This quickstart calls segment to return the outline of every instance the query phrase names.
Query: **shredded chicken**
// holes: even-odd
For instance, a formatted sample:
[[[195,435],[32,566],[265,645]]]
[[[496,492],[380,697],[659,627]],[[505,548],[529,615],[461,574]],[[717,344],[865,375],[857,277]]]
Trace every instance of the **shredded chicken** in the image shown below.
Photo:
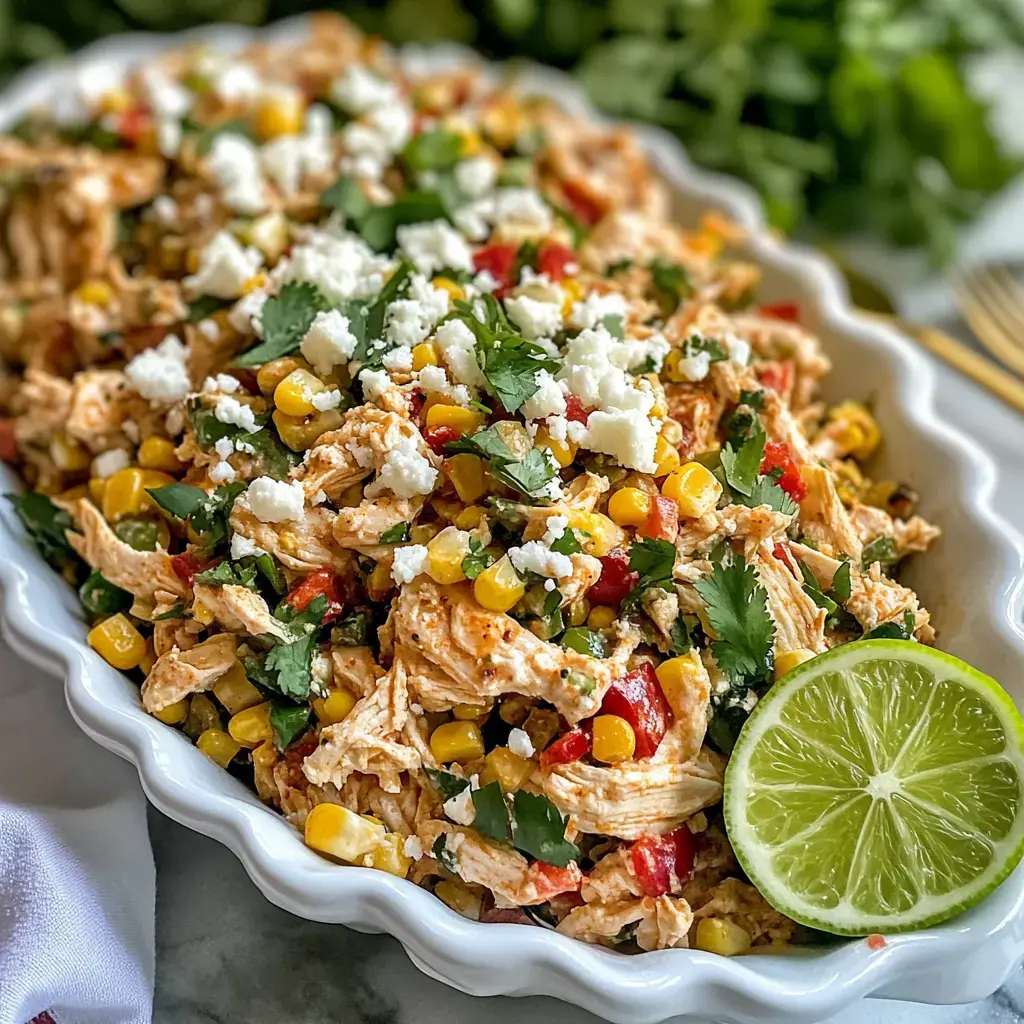
[[[789,942],[796,924],[770,906],[754,887],[735,878],[728,878],[711,889],[708,900],[692,915],[696,921],[706,917],[726,918],[746,930],[755,944]]]
[[[285,626],[271,614],[265,600],[259,595],[246,587],[234,585],[212,586],[196,583],[193,590],[195,601],[210,611],[224,630],[245,635],[269,635],[284,639],[291,639]]]
[[[693,920],[693,914],[685,900],[669,896],[661,896],[630,900],[622,900],[611,903],[591,903],[573,909],[556,928],[560,934],[592,942],[615,939],[628,926],[636,923],[635,938],[641,949],[648,950],[686,947],[688,933]]]
[[[752,508],[742,505],[728,505],[721,510],[713,509],[700,518],[685,521],[676,539],[676,548],[681,556],[690,557],[698,553],[706,554],[723,539],[743,539],[745,556],[749,558],[765,541],[784,535],[793,517],[763,506]]]
[[[356,558],[351,552],[340,549],[334,541],[333,528],[335,513],[325,508],[307,508],[301,520],[275,523],[263,523],[253,514],[244,498],[235,501],[230,517],[231,529],[274,556],[287,568],[304,573],[319,569],[330,569],[342,575],[353,573]]]
[[[375,691],[377,681],[385,674],[374,658],[369,647],[353,647],[334,645],[331,650],[334,685],[346,687],[358,695],[364,697]]]
[[[142,702],[147,711],[156,712],[191,694],[207,690],[236,663],[236,638],[229,633],[215,635],[184,652],[175,647],[158,658],[142,686]]]
[[[826,612],[809,597],[792,571],[765,545],[758,549],[756,560],[758,576],[768,595],[768,610],[775,624],[774,646],[777,653],[803,649],[822,654],[827,648],[824,633]]]
[[[828,553],[834,555],[844,554],[859,565],[863,545],[860,537],[838,495],[833,475],[824,466],[805,465],[802,470],[802,478],[807,488],[807,494],[801,503],[801,523],[806,534]]]

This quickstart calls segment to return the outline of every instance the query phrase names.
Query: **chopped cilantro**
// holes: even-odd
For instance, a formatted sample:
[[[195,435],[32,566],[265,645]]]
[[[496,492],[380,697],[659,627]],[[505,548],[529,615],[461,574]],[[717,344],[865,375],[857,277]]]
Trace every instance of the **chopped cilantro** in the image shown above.
[[[209,152],[215,138],[222,134],[236,134],[253,141],[253,133],[248,121],[240,117],[228,120],[214,126],[205,126],[186,118],[182,124],[184,136],[193,140],[194,149],[197,156],[204,156]]]
[[[550,551],[568,555],[581,552],[582,547],[576,535],[575,531],[571,528],[567,528],[562,536],[550,544]]]
[[[347,646],[365,646],[369,643],[371,623],[370,616],[365,612],[355,612],[335,624],[332,630],[332,641],[340,645]]]
[[[702,353],[708,353],[710,363],[722,362],[728,359],[728,354],[724,347],[716,340],[704,337],[698,334],[692,334],[683,344],[683,357],[689,358]]]
[[[406,224],[447,218],[446,205],[438,192],[422,191],[407,191],[392,204],[373,206],[360,220],[357,226],[358,233],[375,252],[391,251],[395,248],[398,226]]]
[[[235,500],[240,493],[245,490],[246,485],[239,480],[230,484],[219,487],[202,502],[190,515],[188,519],[190,527],[202,537],[202,545],[205,550],[211,551],[222,541],[228,538],[228,518]]]
[[[726,480],[730,487],[741,495],[750,496],[761,466],[767,434],[759,428],[752,431],[748,439],[736,451],[729,442],[721,452],[721,463]]]
[[[398,544],[406,542],[410,539],[410,528],[408,523],[403,522],[395,525],[382,532],[379,539],[381,544]]]
[[[477,538],[469,537],[469,553],[464,556],[461,565],[462,570],[466,577],[471,580],[475,579],[481,572],[492,564],[494,560],[492,555],[488,552]]]
[[[275,704],[271,708],[269,719],[273,730],[275,743],[278,750],[284,752],[296,738],[305,731],[308,725],[311,711],[308,706],[286,706]]]
[[[275,617],[287,625],[295,635],[301,636],[307,633],[314,634],[321,625],[329,604],[328,598],[323,594],[317,594],[301,612],[296,610],[294,606],[283,601],[275,611]]]
[[[668,589],[665,585],[671,583],[676,551],[675,547],[670,541],[662,539],[643,538],[634,542],[629,549],[630,570],[639,574],[638,583],[623,601],[623,609],[628,611],[636,607],[642,594],[647,590],[653,588]]]
[[[310,694],[312,658],[316,644],[315,634],[310,634],[291,643],[277,645],[267,654],[265,665],[267,672],[273,672],[273,687],[284,695],[297,700],[306,700]]]
[[[649,265],[652,286],[657,294],[663,311],[667,315],[673,313],[685,299],[689,297],[693,291],[690,275],[685,268],[680,265],[671,263],[658,255]]]
[[[342,176],[320,194],[320,206],[338,212],[346,223],[358,223],[372,208],[356,179]]]
[[[50,498],[41,493],[32,491],[21,495],[10,493],[5,496],[12,505],[41,556],[53,567],[60,570],[77,557],[66,537],[66,532],[73,529],[72,519],[68,513],[53,503]]]
[[[606,645],[603,637],[599,632],[582,627],[572,627],[567,629],[561,639],[561,645],[578,653],[597,658],[604,658],[606,654]]]
[[[693,642],[683,616],[679,615],[671,627],[669,633],[669,650],[672,655],[677,656],[685,654],[694,648]]]
[[[612,336],[620,341],[625,339],[625,330],[622,315],[609,314],[603,317],[601,322]]]
[[[532,448],[523,460],[517,460],[494,426],[485,428],[470,436],[461,438],[446,445],[446,451],[455,454],[466,452],[479,455],[490,461],[490,472],[494,478],[535,499],[543,499],[549,496],[544,493],[548,485],[558,474],[557,465],[540,448]]]
[[[770,475],[758,476],[754,482],[749,495],[736,494],[738,503],[751,507],[767,505],[773,510],[788,515],[796,514],[799,510],[799,506],[779,485]]]
[[[755,568],[739,559],[725,559],[713,565],[712,572],[694,586],[707,605],[708,620],[718,639],[712,643],[712,651],[719,666],[734,686],[758,680],[767,681],[772,673],[772,649],[774,625],[768,610],[767,592],[759,582]]]
[[[256,580],[257,568],[255,563],[233,562],[226,559],[209,569],[195,574],[194,578],[197,582],[210,586],[220,586],[231,585],[240,586],[256,591]]]
[[[577,846],[564,838],[567,821],[550,800],[545,797],[519,790],[514,793],[511,814],[511,836],[516,848],[554,866],[565,867],[580,856],[580,852]]]
[[[201,320],[207,318],[216,312],[229,306],[230,302],[211,295],[203,295],[188,304],[187,322],[191,324],[197,323]]]
[[[542,611],[541,620],[544,631],[544,639],[551,639],[561,632],[565,627],[564,618],[561,607],[562,601],[562,594],[557,589],[547,592]]]
[[[261,318],[264,341],[236,358],[237,365],[245,367],[259,366],[295,351],[318,313],[329,308],[328,302],[316,286],[310,283],[289,282],[283,286],[277,295],[268,299],[263,307]]]
[[[469,780],[446,771],[424,768],[425,772],[441,798],[442,803],[459,794],[471,784]]]
[[[823,592],[812,570],[801,562],[799,564],[803,580],[803,588],[805,592],[814,602],[817,607],[825,609],[828,617],[833,616],[839,608],[835,600]]]
[[[507,806],[499,783],[496,781],[471,792],[471,797],[475,809],[474,828],[482,835],[500,842],[508,842],[510,838],[510,831]]]
[[[287,582],[282,571],[278,567],[272,555],[266,553],[255,557],[255,566],[277,594],[283,594],[287,589]]]
[[[184,605],[179,603],[161,614],[154,616],[153,621],[162,621],[171,619],[184,617]]]
[[[881,623],[863,635],[862,639],[888,639],[915,640],[914,634],[916,622],[914,613],[909,609],[904,612],[903,622],[894,621]]]
[[[454,854],[448,850],[446,843],[447,833],[441,833],[436,839],[433,845],[432,850],[433,855],[445,870],[454,875],[458,876],[458,867],[457,860]]]
[[[891,537],[883,535],[873,540],[863,548],[862,557],[862,568],[866,570],[875,562],[879,562],[884,570],[895,563],[899,557],[895,543]]]
[[[128,609],[133,601],[132,595],[109,581],[98,570],[94,570],[79,589],[79,597],[84,608],[93,616],[107,616]]]
[[[464,141],[458,134],[441,129],[432,129],[413,136],[402,151],[402,159],[407,168],[415,172],[430,170],[435,171],[450,170],[460,161]]]
[[[850,599],[852,591],[851,564],[849,561],[843,561],[839,567],[835,572],[832,583],[832,591],[840,603],[844,604]]]
[[[386,307],[397,298],[407,286],[414,269],[413,265],[408,261],[403,259],[392,275],[384,285],[373,303],[366,312],[363,337],[363,341],[356,347],[354,358],[366,362],[369,354],[366,346],[370,340],[378,338],[382,335]]]

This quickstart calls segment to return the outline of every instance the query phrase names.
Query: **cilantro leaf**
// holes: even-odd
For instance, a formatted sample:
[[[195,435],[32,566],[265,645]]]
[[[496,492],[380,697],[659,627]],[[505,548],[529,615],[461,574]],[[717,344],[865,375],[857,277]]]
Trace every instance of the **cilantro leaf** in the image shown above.
[[[273,730],[275,745],[279,751],[285,751],[297,737],[305,731],[308,726],[311,710],[308,706],[285,706],[274,704],[270,710],[269,719]]]
[[[407,260],[403,259],[392,275],[384,285],[373,303],[366,312],[364,326],[363,340],[355,349],[354,358],[366,362],[369,355],[367,346],[370,341],[381,337],[387,305],[398,298],[407,285],[410,278],[414,271],[413,265]]]
[[[565,627],[564,618],[561,607],[562,601],[562,594],[556,589],[547,592],[542,610],[541,619],[544,632],[542,638],[550,640],[562,631]]]
[[[670,653],[676,656],[685,654],[691,650],[694,645],[683,616],[679,615],[670,629],[669,634],[670,641],[669,648]]]
[[[380,544],[399,544],[408,541],[410,537],[410,528],[408,523],[402,522],[391,527],[381,533],[379,538]]]
[[[535,499],[542,499],[548,497],[544,492],[550,482],[555,479],[559,471],[557,465],[540,448],[531,448],[522,461],[517,460],[494,426],[483,429],[474,434],[449,443],[445,447],[450,454],[466,453],[477,454],[490,461],[490,472],[495,479]]]
[[[803,579],[803,589],[819,608],[825,609],[829,617],[833,616],[838,609],[837,602],[823,592],[812,570],[800,561],[799,565]]]
[[[300,636],[305,633],[314,634],[321,625],[329,604],[327,596],[323,594],[319,594],[311,600],[301,612],[297,611],[294,606],[283,601],[274,612],[275,617],[289,626],[293,633]]]
[[[133,595],[107,580],[100,571],[94,570],[79,589],[79,595],[82,605],[93,616],[108,616],[127,609],[133,602]]]
[[[334,643],[346,646],[367,646],[369,642],[371,622],[370,616],[365,612],[356,612],[334,624],[332,631],[332,639]]]
[[[519,790],[514,793],[511,814],[511,836],[516,848],[554,866],[565,867],[580,856],[580,850],[575,844],[565,839],[566,820],[550,800],[545,797]]]
[[[737,451],[728,443],[721,453],[721,463],[726,480],[730,487],[741,495],[749,496],[757,479],[763,458],[767,434],[761,429],[756,429]]]
[[[194,575],[194,579],[201,583],[212,586],[236,585],[245,587],[251,590],[256,590],[256,577],[257,569],[254,563],[246,564],[225,559],[209,569]]]
[[[494,560],[492,555],[488,552],[478,538],[470,537],[469,542],[469,553],[464,556],[461,565],[462,570],[466,577],[471,580],[475,579],[481,572],[492,564]]]
[[[862,569],[867,570],[875,562],[879,562],[884,570],[894,564],[899,558],[895,543],[891,537],[882,534],[863,547],[862,558]]]
[[[188,519],[190,527],[201,536],[203,549],[211,551],[228,536],[228,520],[234,501],[241,492],[245,490],[246,485],[239,480],[230,484],[219,487],[202,502],[198,506],[190,515]]]
[[[443,770],[424,768],[425,772],[441,798],[442,803],[459,794],[470,785],[470,780]]]
[[[419,133],[411,138],[402,152],[402,160],[409,169],[416,172],[427,170],[439,171],[450,170],[460,161],[464,141],[458,134],[441,129],[434,129]]]
[[[606,645],[603,637],[599,632],[582,627],[572,627],[566,630],[560,641],[562,646],[582,654],[597,658],[604,658],[606,654]]]
[[[725,348],[716,340],[704,337],[698,334],[693,334],[683,343],[683,358],[689,358],[702,353],[708,353],[710,363],[722,362],[728,359],[728,354]]]
[[[471,792],[471,796],[475,811],[473,826],[480,834],[497,841],[507,843],[510,838],[510,831],[507,806],[499,783],[496,781]]]
[[[852,591],[851,564],[849,561],[843,561],[835,573],[833,579],[831,588],[837,599],[841,604],[844,604],[850,599]]]
[[[914,613],[910,609],[906,609],[902,622],[893,621],[881,623],[863,635],[862,639],[889,639],[914,640],[915,625],[916,625]]]
[[[333,184],[321,192],[319,200],[321,207],[338,212],[344,219],[346,223],[358,222],[371,210],[371,205],[356,180],[345,176],[340,176]]]
[[[674,544],[668,540],[648,538],[643,538],[634,542],[629,549],[630,570],[639,574],[638,583],[623,601],[622,608],[627,611],[634,609],[645,591],[652,588],[668,589],[664,586],[671,583],[676,551]]]
[[[373,206],[360,220],[357,226],[358,233],[375,252],[393,251],[396,244],[397,228],[401,225],[447,218],[446,206],[438,191],[406,191],[393,204]]]
[[[692,283],[688,271],[680,265],[671,263],[658,255],[649,265],[652,285],[657,294],[664,313],[669,314],[675,311],[684,300],[693,293]]]
[[[230,302],[212,295],[202,295],[188,304],[188,313],[186,319],[187,323],[194,324],[220,310],[228,307]]]
[[[453,875],[458,876],[458,867],[457,860],[454,854],[447,849],[446,841],[448,833],[441,833],[436,839],[432,847],[432,852],[434,856],[444,869]]]
[[[208,498],[205,490],[176,482],[156,488],[147,489],[147,494],[162,508],[178,519],[185,520],[197,510]]]
[[[777,482],[768,475],[756,477],[749,495],[737,494],[737,503],[752,507],[767,505],[773,510],[788,515],[796,514],[799,510],[797,503],[781,488]]]
[[[21,495],[10,493],[6,495],[41,556],[53,567],[60,570],[77,557],[66,537],[66,532],[74,528],[70,515],[51,501],[49,497],[39,492],[31,491]]]
[[[268,299],[263,307],[261,318],[264,341],[237,357],[236,364],[245,367],[259,366],[295,351],[318,313],[329,309],[329,303],[316,286],[308,282],[289,282],[283,286],[277,295]]]
[[[279,644],[268,653],[265,663],[266,671],[274,673],[274,688],[284,695],[297,700],[306,700],[310,694],[312,658],[316,644],[315,634],[312,633],[289,644]]]
[[[278,567],[272,555],[266,553],[256,557],[254,563],[258,571],[267,581],[277,594],[283,594],[287,589],[287,582],[283,573]]]
[[[562,536],[550,544],[550,551],[568,555],[581,552],[582,547],[573,528],[567,528]]]
[[[609,333],[615,338],[620,341],[625,339],[625,330],[622,315],[609,314],[603,317],[601,322]]]
[[[154,616],[153,621],[162,621],[171,619],[184,617],[184,604],[178,603],[165,612]]]
[[[754,567],[739,559],[725,560],[713,566],[711,574],[698,582],[694,587],[707,604],[708,621],[718,638],[712,644],[712,651],[719,666],[734,686],[755,680],[768,680],[772,670],[772,650],[774,623],[768,611],[767,593],[759,581]]]

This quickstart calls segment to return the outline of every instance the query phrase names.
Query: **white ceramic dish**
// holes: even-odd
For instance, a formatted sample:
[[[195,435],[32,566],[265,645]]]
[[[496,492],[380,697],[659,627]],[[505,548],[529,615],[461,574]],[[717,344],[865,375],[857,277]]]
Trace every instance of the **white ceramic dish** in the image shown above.
[[[183,736],[142,712],[136,687],[87,649],[77,598],[35,555],[6,502],[0,512],[0,577],[4,634],[20,653],[66,679],[66,698],[75,719],[96,741],[135,764],[148,798],[168,816],[231,847],[267,898],[299,916],[396,936],[422,971],[472,995],[552,995],[624,1024],[649,1024],[673,1016],[735,1022],[817,1021],[868,995],[944,1004],[980,999],[999,987],[1024,955],[1024,865],[979,907],[940,927],[891,939],[882,951],[870,951],[863,939],[794,955],[723,959],[697,951],[671,950],[629,958],[531,927],[474,924],[457,916],[424,890],[383,873],[336,866],[310,852],[286,822],[192,747]],[[796,298],[824,339],[836,367],[827,382],[828,396],[873,397],[886,438],[884,467],[922,491],[924,513],[946,532],[938,550],[911,567],[911,581],[933,613],[942,646],[1000,679],[1024,707],[1024,639],[1018,606],[1024,544],[989,505],[996,472],[986,453],[937,418],[932,405],[933,373],[924,356],[900,335],[851,315],[840,276],[820,257],[772,238],[755,197],[741,184],[696,170],[673,139],[655,129],[637,128],[658,168],[674,189],[679,218],[692,223],[698,210],[711,206],[724,210],[752,231],[751,256],[765,267],[764,298]],[[233,49],[254,38],[249,30],[221,27],[175,37],[133,36],[109,40],[80,54],[74,65],[95,61],[136,62],[166,47],[198,38]],[[0,98],[0,128],[28,107],[58,93],[67,73],[67,64],[38,67],[23,75]],[[583,116],[594,116],[575,86],[560,73],[537,70],[528,74],[530,90],[551,94]],[[446,64],[468,57],[465,51],[442,48],[407,54],[410,61]],[[271,28],[275,35],[302,33],[301,21]],[[12,473],[1,470],[6,490],[16,485]]]

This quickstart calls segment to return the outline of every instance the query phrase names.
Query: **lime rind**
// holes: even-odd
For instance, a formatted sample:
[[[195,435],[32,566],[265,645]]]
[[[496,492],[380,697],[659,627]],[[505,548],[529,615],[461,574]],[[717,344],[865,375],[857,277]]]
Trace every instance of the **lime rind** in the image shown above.
[[[736,856],[749,878],[773,907],[803,925],[840,935],[905,932],[935,925],[975,905],[1005,879],[1024,855],[1024,721],[1009,695],[994,680],[948,654],[908,641],[878,640],[847,644],[801,665],[777,683],[757,705],[744,726],[725,772],[725,824]],[[960,688],[956,693],[991,713],[988,727],[997,722],[1006,743],[997,754],[986,740],[987,751],[960,762],[948,760],[954,744],[941,755],[948,761],[909,776],[920,784],[905,794],[889,769],[930,724],[932,697],[921,705],[921,681],[928,678]],[[834,745],[818,740],[832,785],[817,786],[812,769],[783,764],[782,778],[753,781],[750,760],[767,736],[781,748],[776,732],[796,733],[790,717],[808,727],[808,706],[828,720],[841,705],[850,734]],[[821,705],[821,694],[800,692],[827,675],[849,681],[870,670],[872,663],[897,663],[905,673],[913,699],[900,705],[902,695],[871,686],[852,699],[849,686],[830,709]],[[817,793],[805,836],[790,822],[773,833],[787,836],[784,844],[773,843],[764,810],[769,794],[785,805],[784,790],[848,792],[849,800],[821,809],[830,802]],[[973,769],[998,764],[999,772],[978,773],[995,792],[1016,798],[999,807],[991,820],[979,820],[971,792],[956,793],[961,768]],[[862,777],[866,767],[848,758],[865,757],[865,738],[872,750],[867,771],[876,770],[869,787],[838,782],[834,762],[848,762],[850,776]],[[885,859],[883,871],[854,873],[859,857]],[[866,815],[859,795],[872,788],[872,803],[884,805],[885,811]],[[945,799],[939,786],[922,784],[945,773],[950,783]],[[855,849],[848,849],[859,820],[877,823],[871,830],[860,829]],[[805,736],[789,744],[801,748],[801,761],[816,738]],[[899,714],[916,716],[912,726],[899,728]],[[920,747],[915,751],[925,765],[930,750]],[[876,730],[871,718],[880,716],[884,726]],[[785,716],[790,705],[802,714]],[[843,689],[830,679],[832,690]]]

